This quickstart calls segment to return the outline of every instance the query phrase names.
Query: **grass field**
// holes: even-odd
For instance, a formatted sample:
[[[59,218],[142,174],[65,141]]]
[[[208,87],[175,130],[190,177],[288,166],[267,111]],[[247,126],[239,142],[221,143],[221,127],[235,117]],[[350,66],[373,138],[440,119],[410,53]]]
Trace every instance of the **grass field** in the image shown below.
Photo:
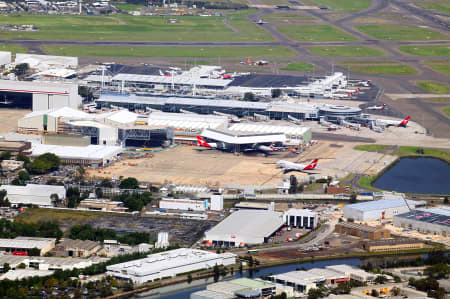
[[[450,14],[450,3],[434,2],[436,3],[419,3],[417,4],[426,9],[434,10],[448,14]]]
[[[316,18],[308,15],[290,14],[268,14],[270,15],[265,15],[261,18],[265,21],[272,23],[280,23],[280,24],[286,21],[293,22],[307,22],[309,23],[317,20]]]
[[[108,213],[105,214],[97,212],[85,211],[61,210],[47,209],[29,208],[31,209],[27,209],[25,213],[21,214],[15,218],[15,221],[20,221],[28,223],[36,223],[40,221],[50,221],[79,223],[89,219],[93,219],[99,216],[108,215]]]
[[[415,83],[418,87],[429,92],[437,94],[442,94],[449,93],[450,91],[450,86],[442,84],[437,82],[427,81],[419,81]]]
[[[12,54],[19,53],[27,53],[27,49],[20,45],[16,44],[0,44],[0,51],[8,51],[14,53]]]
[[[377,65],[392,64],[396,64],[399,62],[395,61],[391,61],[387,60],[382,61],[374,60],[375,61],[367,60],[350,60],[348,61],[339,61],[339,64],[352,65]]]
[[[408,54],[422,56],[450,56],[450,45],[440,45],[424,46],[415,45],[411,46],[401,46],[397,49]]]
[[[331,41],[353,41],[357,39],[353,36],[336,28],[330,25],[313,25],[297,26],[287,25],[285,26],[279,26],[278,28],[282,33],[291,38],[298,41],[324,42]]]
[[[116,4],[115,6],[121,10],[127,12],[134,11],[138,11],[143,7],[142,5],[128,4]]]
[[[335,11],[340,12],[355,12],[368,8],[370,5],[370,0],[341,0],[337,1],[331,0],[309,0],[306,2],[309,2],[320,7],[327,7]]]
[[[115,47],[103,46],[50,45],[46,45],[42,47],[48,54],[67,56],[75,56],[79,55],[86,56],[113,57],[144,57],[181,58],[188,58],[192,57],[201,58],[218,58],[216,57],[230,58],[253,57],[258,58],[281,57],[295,57],[295,52],[288,48],[279,46],[273,47],[236,47],[232,46],[216,47],[190,47],[146,46],[127,47],[123,46],[117,46]]]
[[[383,51],[373,48],[361,46],[357,47],[349,46],[314,46],[308,48],[312,53],[319,56],[336,57],[361,57],[376,56],[380,56],[385,55]]]
[[[32,24],[38,26],[40,30],[36,32],[0,32],[0,39],[12,39],[19,38],[53,40],[109,40],[132,41],[269,41],[273,39],[257,25],[252,23],[245,18],[245,14],[254,12],[256,10],[243,10],[229,16],[230,24],[239,30],[240,34],[234,32],[224,24],[224,17],[193,17],[189,16],[179,17],[180,23],[172,24],[167,24],[167,17],[133,16],[124,14],[113,16],[108,16],[38,15],[0,15],[0,24]]]
[[[449,117],[450,117],[450,107],[447,107],[443,109],[444,113]]]
[[[370,144],[366,144],[368,145],[358,145],[354,147],[355,150],[366,151],[378,151],[387,149],[392,148],[392,146],[386,145]]]
[[[281,70],[294,71],[311,71],[315,69],[315,66],[312,64],[300,62],[295,62],[297,63],[290,63],[286,66],[282,68],[281,69]]]
[[[376,188],[372,186],[377,177],[375,176],[362,176],[358,182],[359,183],[357,184],[366,189],[375,190],[382,190],[377,188]]]
[[[410,75],[418,73],[415,69],[407,65],[398,64],[390,65],[360,65],[342,64],[338,65],[352,72],[368,74],[396,75]]]
[[[353,147],[358,150],[375,151],[383,153],[387,153],[395,155],[402,157],[407,156],[430,156],[444,159],[450,162],[450,154],[449,152],[436,149],[418,147],[416,146],[400,146],[393,152],[389,150],[393,146],[385,145],[361,145]],[[424,153],[423,155],[416,152],[420,149],[422,149]]]
[[[385,40],[413,40],[449,40],[448,36],[432,30],[425,28],[408,25],[403,25],[397,24],[393,25],[387,24],[378,24],[374,25],[365,25],[355,26],[358,30],[375,38]]]
[[[443,73],[449,76],[450,76],[450,65],[440,64],[433,64],[428,66],[435,70]]]

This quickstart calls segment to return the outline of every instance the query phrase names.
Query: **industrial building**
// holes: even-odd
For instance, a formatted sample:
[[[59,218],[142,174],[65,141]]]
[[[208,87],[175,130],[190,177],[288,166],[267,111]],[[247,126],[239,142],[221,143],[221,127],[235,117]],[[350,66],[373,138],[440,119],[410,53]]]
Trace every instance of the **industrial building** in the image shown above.
[[[210,210],[213,211],[222,211],[224,207],[224,203],[223,194],[218,192],[213,192],[215,193],[211,194],[210,201]]]
[[[79,202],[78,208],[89,209],[87,210],[105,211],[118,212],[125,211],[128,209],[123,207],[122,208],[123,203],[118,201],[114,201],[107,199],[102,199],[88,198],[83,200]]]
[[[293,287],[296,292],[303,293],[307,294],[310,289],[325,285],[326,280],[324,276],[315,274],[309,273],[305,271],[293,271],[289,272],[275,275],[269,276],[269,280],[276,283]]]
[[[48,252],[53,249],[55,245],[56,239],[50,238],[25,237],[17,237],[14,239],[0,239],[0,251],[11,254],[15,252],[26,253],[24,254],[29,255],[30,250],[35,248],[40,251],[40,255],[44,255]]]
[[[0,152],[7,151],[11,153],[12,157],[14,157],[18,154],[21,153],[25,155],[28,154],[31,148],[31,142],[13,141],[6,141],[2,139],[0,139]]]
[[[286,225],[290,227],[301,228],[311,229],[315,229],[319,223],[319,219],[317,213],[311,211],[306,209],[289,209],[284,213],[284,217]]]
[[[421,209],[415,210],[400,214],[394,216],[393,222],[394,226],[401,227],[407,229],[417,230],[417,231],[428,234],[439,235],[446,237],[450,237],[450,211],[444,209],[440,209],[437,208],[433,209]]]
[[[283,213],[279,212],[262,210],[239,210],[234,212],[214,227],[205,233],[205,239],[207,243],[213,246],[226,247],[238,247],[246,245],[252,245],[266,243],[270,237],[284,225],[284,220]]]
[[[208,208],[208,200],[192,200],[188,198],[164,198],[159,201],[159,208],[164,209],[182,210],[191,211],[206,211]]]
[[[5,100],[6,103],[1,106],[4,108],[14,108],[31,109],[34,111],[46,110],[68,106],[75,109],[81,105],[82,99],[78,92],[78,84],[57,82],[31,81],[0,80],[0,98]]]
[[[177,249],[150,255],[143,259],[107,266],[107,274],[118,279],[129,280],[138,285],[159,279],[170,277],[175,277],[176,275],[202,269],[208,269],[212,268],[216,265],[222,265],[226,266],[235,264],[236,255],[229,253],[218,254],[206,251],[184,248]]]
[[[344,206],[344,218],[351,218],[355,220],[364,222],[365,221],[376,220],[380,219],[391,218],[396,215],[403,213],[408,212],[416,207],[416,202],[409,200],[385,199],[387,200],[379,200],[367,202],[352,204]]]
[[[358,268],[355,268],[351,266],[344,264],[340,264],[342,265],[333,265],[324,267],[326,268],[326,269],[335,271],[344,275],[346,275],[350,277],[350,279],[362,282],[372,282],[376,277],[376,275],[369,272],[367,272]]]
[[[419,240],[407,238],[393,238],[395,239],[372,240],[363,240],[359,242],[359,248],[363,249],[370,252],[393,251],[405,250],[418,249],[423,248],[424,243]]]
[[[391,237],[390,231],[388,229],[369,226],[350,222],[343,222],[336,224],[335,229],[337,233],[355,236],[362,238],[373,240],[387,239]]]
[[[101,245],[96,242],[88,240],[79,240],[65,239],[60,242],[52,249],[51,253],[56,256],[79,257],[89,257],[97,252],[101,249]]]
[[[35,157],[47,153],[52,153],[59,157],[62,163],[69,164],[75,164],[92,166],[94,167],[105,166],[113,162],[118,160],[118,158],[123,151],[123,147],[117,146],[89,145],[84,147],[70,146],[64,146],[41,144],[33,144],[32,149],[31,157]]]
[[[2,171],[13,171],[18,169],[23,168],[24,162],[25,161],[8,160],[4,160],[0,163]]]
[[[66,191],[64,186],[29,184],[25,186],[5,185],[0,186],[0,190],[5,190],[7,193],[6,197],[12,205],[25,204],[35,205],[45,207],[49,207],[54,206],[55,203],[51,197],[55,193],[60,201],[65,199]]]

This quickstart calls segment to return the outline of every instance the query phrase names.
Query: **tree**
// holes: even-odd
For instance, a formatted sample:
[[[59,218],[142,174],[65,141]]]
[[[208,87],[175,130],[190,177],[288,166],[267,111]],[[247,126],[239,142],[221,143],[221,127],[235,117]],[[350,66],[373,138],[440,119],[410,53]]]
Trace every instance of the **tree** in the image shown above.
[[[376,277],[374,281],[375,283],[379,284],[383,284],[388,281],[388,278],[387,277],[383,275],[380,275]]]
[[[252,101],[252,102],[256,100],[255,97],[255,95],[251,92],[247,92],[244,94],[243,101]]]
[[[35,174],[43,174],[58,169],[60,165],[60,158],[57,156],[51,153],[45,153],[35,158],[34,161],[26,165],[26,168],[30,173]]]
[[[291,175],[290,178],[290,184],[289,191],[288,189],[289,194],[295,194],[297,192],[297,188],[298,184],[297,179],[295,175]]]
[[[0,161],[7,160],[9,160],[11,157],[11,152],[9,151],[3,151],[0,155]]]
[[[192,275],[190,274],[188,274],[187,279],[188,284],[190,284],[192,281]]]
[[[272,98],[276,98],[280,97],[281,93],[281,89],[272,89],[271,92]]]
[[[51,201],[55,204],[58,204],[59,200],[59,198],[58,194],[54,193],[50,195],[50,197]]]
[[[435,279],[442,279],[447,278],[450,273],[450,266],[447,264],[439,263],[428,267],[424,269],[424,274]]]
[[[446,295],[446,291],[445,288],[441,287],[440,287],[435,290],[431,290],[427,292],[427,295],[430,297],[438,299],[444,299]]]
[[[5,273],[9,271],[11,269],[9,264],[8,263],[4,263],[3,268],[3,272]]]
[[[214,280],[216,283],[219,279],[220,275],[220,270],[218,265],[216,263],[213,268],[214,276]]]
[[[30,161],[29,157],[28,157],[21,153],[19,153],[18,155],[17,153],[16,160],[17,161],[23,161],[25,165],[26,164],[31,162]]]
[[[374,297],[379,297],[379,292],[377,290],[373,289],[371,291],[371,296]]]
[[[132,177],[128,177],[120,182],[119,188],[122,189],[138,189],[139,185],[138,181],[136,178]]]
[[[357,201],[357,194],[354,192],[352,192],[350,196],[350,203],[356,203]]]
[[[398,296],[402,293],[401,292],[400,288],[396,287],[393,287],[391,290],[391,291],[394,296]]]
[[[10,203],[6,197],[7,193],[5,190],[0,190],[0,206],[5,206],[9,207],[10,205]]]
[[[101,188],[96,188],[95,190],[95,194],[97,198],[102,198],[103,196],[103,192]]]
[[[21,263],[16,267],[19,269],[25,269],[26,267],[27,266],[23,263]]]
[[[27,171],[22,170],[18,172],[18,176],[19,180],[25,183],[25,182],[30,180],[31,178]]]
[[[39,249],[35,247],[36,248],[32,248],[28,250],[28,255],[31,256],[40,256],[41,252],[40,249]]]
[[[16,76],[20,76],[25,75],[29,68],[29,65],[26,63],[20,63],[22,64],[17,64],[13,70],[12,71]]]
[[[449,204],[449,200],[448,196],[445,196],[444,199],[443,203],[445,204]]]
[[[316,299],[324,297],[324,295],[323,291],[319,288],[311,288],[308,293],[308,299]]]

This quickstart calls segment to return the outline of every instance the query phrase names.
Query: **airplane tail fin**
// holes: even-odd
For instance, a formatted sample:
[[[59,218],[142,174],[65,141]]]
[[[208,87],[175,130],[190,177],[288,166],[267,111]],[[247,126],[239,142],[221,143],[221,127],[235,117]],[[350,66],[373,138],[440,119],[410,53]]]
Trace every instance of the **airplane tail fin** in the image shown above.
[[[399,125],[400,126],[404,126],[406,127],[410,119],[410,118],[409,114]]]
[[[204,137],[198,136],[197,137],[197,145],[207,147],[212,147],[202,138]]]
[[[316,168],[318,161],[318,159],[314,159],[311,163],[304,168],[304,170],[312,170]]]

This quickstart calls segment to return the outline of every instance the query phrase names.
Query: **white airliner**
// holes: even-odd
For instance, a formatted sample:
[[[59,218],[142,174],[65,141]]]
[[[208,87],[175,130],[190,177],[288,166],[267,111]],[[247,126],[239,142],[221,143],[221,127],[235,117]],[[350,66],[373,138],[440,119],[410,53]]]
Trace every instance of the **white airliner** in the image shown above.
[[[382,104],[381,106],[372,106],[365,108],[368,110],[386,110],[388,109],[386,104]]]
[[[291,162],[290,161],[280,160],[276,163],[278,169],[279,168],[283,168],[283,169],[285,173],[291,171],[298,171],[303,172],[316,169],[318,161],[318,159],[314,159],[310,164],[303,164]]]
[[[256,22],[258,25],[262,25],[267,23],[269,22],[266,22],[261,19],[260,19]]]
[[[255,143],[253,144],[249,144],[249,146],[245,148],[242,149],[243,152],[258,151],[265,153],[272,152],[273,152],[277,149],[271,144],[272,145],[264,145]],[[212,149],[225,150],[225,146],[219,146],[218,143],[210,143],[205,141],[202,136],[197,136],[197,145],[200,146]]]
[[[410,116],[407,116],[404,120],[400,121],[388,120],[381,119],[377,119],[377,123],[384,124],[382,125],[389,126],[406,127],[410,119]]]

